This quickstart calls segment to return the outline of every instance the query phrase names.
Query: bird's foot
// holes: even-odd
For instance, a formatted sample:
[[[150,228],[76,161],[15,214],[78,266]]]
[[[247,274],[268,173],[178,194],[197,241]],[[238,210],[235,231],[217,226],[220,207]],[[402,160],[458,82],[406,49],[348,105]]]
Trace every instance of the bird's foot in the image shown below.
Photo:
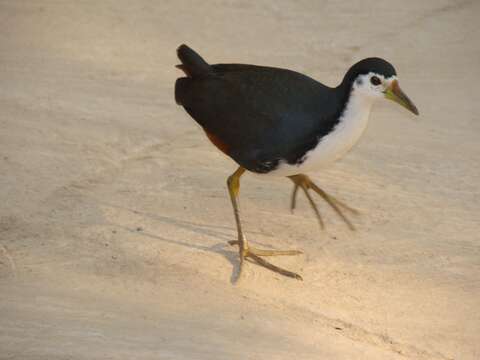
[[[294,187],[291,200],[291,211],[295,210],[296,202],[296,197],[299,187],[303,190],[310,204],[316,215],[322,230],[324,226],[323,220],[315,203],[307,190],[311,189],[323,198],[343,220],[352,231],[356,230],[353,224],[342,211],[342,209],[355,215],[359,215],[359,211],[347,205],[321,189],[307,176],[303,174],[299,174],[288,177],[294,182]]]
[[[298,274],[279,267],[270,263],[262,258],[266,256],[285,256],[298,255],[303,253],[298,250],[274,250],[260,249],[250,246],[246,246],[246,242],[243,243],[244,248],[240,250],[240,267],[239,278],[241,276],[244,261],[244,259],[249,258],[256,262],[257,264],[262,266],[270,270],[278,273],[285,276],[297,279],[298,280],[303,280],[301,276]],[[237,245],[241,246],[242,242],[238,241],[229,241],[229,244],[233,246]]]

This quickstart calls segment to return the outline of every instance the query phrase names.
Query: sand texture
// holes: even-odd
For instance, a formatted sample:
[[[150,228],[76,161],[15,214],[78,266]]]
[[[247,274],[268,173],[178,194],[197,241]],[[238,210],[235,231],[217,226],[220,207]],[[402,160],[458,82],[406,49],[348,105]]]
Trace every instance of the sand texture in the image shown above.
[[[244,359],[480,359],[480,46],[480,1],[165,1],[26,1],[0,0],[0,360],[181,359],[189,360]],[[420,108],[419,119],[387,100],[374,106],[368,130],[354,151],[333,167],[310,176],[326,190],[360,210],[362,215],[353,219],[358,231],[352,233],[327,205],[318,201],[327,227],[322,232],[303,195],[294,214],[288,211],[292,184],[285,178],[267,179],[247,174],[242,180],[241,203],[245,230],[251,243],[263,248],[302,249],[305,255],[272,259],[274,263],[302,274],[304,282],[287,279],[249,262],[239,284],[232,284],[238,264],[237,250],[226,243],[237,236],[225,180],[237,166],[210,144],[197,124],[173,101],[173,83],[178,76],[175,48],[184,41],[211,61],[262,64],[298,70],[332,86],[337,84],[350,65],[367,56],[381,56],[395,64],[402,88]]]

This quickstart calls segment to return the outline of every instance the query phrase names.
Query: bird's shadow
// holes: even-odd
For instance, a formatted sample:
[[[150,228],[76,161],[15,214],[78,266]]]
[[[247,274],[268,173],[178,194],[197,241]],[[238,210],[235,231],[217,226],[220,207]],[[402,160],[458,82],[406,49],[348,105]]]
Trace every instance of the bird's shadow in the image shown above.
[[[198,234],[206,235],[211,238],[223,240],[211,246],[197,244],[190,242],[167,238],[143,229],[140,231],[136,228],[114,223],[110,223],[112,226],[137,235],[160,241],[193,249],[211,252],[219,254],[225,257],[231,264],[233,269],[232,274],[230,279],[231,283],[237,283],[240,273],[240,264],[238,252],[234,250],[236,246],[229,245],[228,242],[236,238],[236,232],[234,228],[224,226],[198,223],[166,216],[154,214],[112,204],[103,204],[113,207],[132,212],[132,213],[146,217],[156,222],[160,222],[175,226],[193,233]],[[265,247],[269,247],[268,245],[256,242]],[[259,232],[251,232],[254,234],[263,234]]]

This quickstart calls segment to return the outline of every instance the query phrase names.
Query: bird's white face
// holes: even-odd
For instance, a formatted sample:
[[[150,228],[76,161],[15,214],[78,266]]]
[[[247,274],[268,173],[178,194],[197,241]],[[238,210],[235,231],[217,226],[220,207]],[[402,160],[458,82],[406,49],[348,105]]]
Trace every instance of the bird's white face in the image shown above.
[[[383,75],[372,72],[360,75],[353,81],[352,90],[355,94],[371,102],[381,98],[386,98],[395,102],[396,102],[415,114],[418,115],[418,111],[416,107],[403,91],[400,89],[397,77],[395,75],[387,78]]]
[[[364,96],[373,100],[385,97],[385,93],[387,89],[391,87],[393,81],[397,79],[397,77],[393,76],[389,78],[385,78],[383,75],[370,72],[371,73],[359,75],[354,82],[352,86],[352,90]]]

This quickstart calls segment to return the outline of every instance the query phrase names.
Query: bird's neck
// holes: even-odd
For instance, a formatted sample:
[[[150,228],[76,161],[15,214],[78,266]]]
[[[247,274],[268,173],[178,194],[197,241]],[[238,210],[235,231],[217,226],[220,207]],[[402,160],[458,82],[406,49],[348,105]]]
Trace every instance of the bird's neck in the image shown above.
[[[353,120],[358,121],[362,120],[364,121],[368,120],[371,109],[375,99],[362,93],[359,89],[357,89],[350,84],[343,83],[334,90],[336,90],[340,105],[340,110],[338,114],[339,121],[349,121]]]
[[[373,103],[373,99],[369,97],[355,89],[352,89],[340,113],[337,124],[329,136],[327,141],[331,143],[332,150],[335,154],[334,158],[336,159],[340,158],[344,155],[357,143],[367,126],[370,113]]]

